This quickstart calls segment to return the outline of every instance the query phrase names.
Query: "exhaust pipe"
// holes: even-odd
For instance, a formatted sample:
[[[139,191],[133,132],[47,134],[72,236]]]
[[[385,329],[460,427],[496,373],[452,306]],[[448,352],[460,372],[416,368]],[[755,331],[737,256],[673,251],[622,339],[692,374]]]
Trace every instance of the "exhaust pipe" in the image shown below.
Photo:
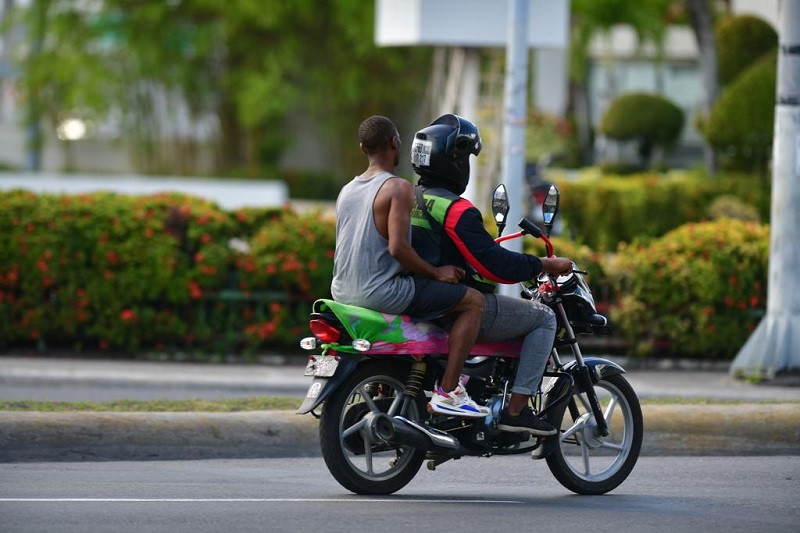
[[[379,440],[396,445],[406,445],[427,451],[451,453],[461,448],[460,443],[456,438],[444,432],[432,428],[428,428],[400,416],[390,417],[384,414],[379,414],[369,425],[370,430]]]

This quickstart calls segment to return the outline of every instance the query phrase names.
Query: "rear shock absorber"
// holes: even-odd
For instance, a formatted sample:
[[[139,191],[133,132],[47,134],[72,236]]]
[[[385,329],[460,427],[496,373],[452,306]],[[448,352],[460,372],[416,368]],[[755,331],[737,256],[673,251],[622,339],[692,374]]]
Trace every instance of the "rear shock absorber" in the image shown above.
[[[427,364],[423,361],[413,361],[406,384],[405,389],[405,393],[408,397],[416,399],[420,391],[421,391],[427,368]]]

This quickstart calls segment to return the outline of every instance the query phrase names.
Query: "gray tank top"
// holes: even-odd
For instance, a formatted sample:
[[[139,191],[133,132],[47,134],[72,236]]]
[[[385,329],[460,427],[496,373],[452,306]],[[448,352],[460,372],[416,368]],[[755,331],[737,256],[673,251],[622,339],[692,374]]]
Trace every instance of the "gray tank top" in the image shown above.
[[[337,222],[333,277],[331,291],[334,300],[342,303],[364,307],[387,313],[398,314],[406,308],[414,297],[415,287],[412,277],[388,251],[388,241],[377,230],[373,214],[373,202],[379,190],[386,180],[394,177],[391,173],[383,172],[366,179],[358,176],[343,187],[336,200],[336,214]],[[409,242],[411,237],[411,229],[409,225]]]

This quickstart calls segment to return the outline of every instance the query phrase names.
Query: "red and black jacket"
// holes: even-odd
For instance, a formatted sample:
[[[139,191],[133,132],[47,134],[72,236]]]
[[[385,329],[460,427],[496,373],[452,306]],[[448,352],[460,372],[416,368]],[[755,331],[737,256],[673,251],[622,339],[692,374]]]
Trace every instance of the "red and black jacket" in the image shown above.
[[[419,185],[415,188],[417,203],[411,214],[412,232],[412,245],[419,255],[434,266],[452,265],[463,267],[468,274],[463,282],[483,292],[492,292],[496,283],[512,283],[532,279],[540,273],[542,266],[541,260],[534,256],[510,251],[497,244],[485,228],[481,214],[473,204],[445,188],[435,187],[430,188]]]

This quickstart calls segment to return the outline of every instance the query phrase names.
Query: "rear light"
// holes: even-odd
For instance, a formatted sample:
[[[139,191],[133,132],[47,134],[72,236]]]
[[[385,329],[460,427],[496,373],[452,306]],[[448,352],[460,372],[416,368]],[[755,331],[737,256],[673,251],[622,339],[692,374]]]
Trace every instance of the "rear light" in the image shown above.
[[[326,344],[335,343],[341,338],[341,331],[322,319],[314,319],[309,322],[309,328],[316,338]]]

